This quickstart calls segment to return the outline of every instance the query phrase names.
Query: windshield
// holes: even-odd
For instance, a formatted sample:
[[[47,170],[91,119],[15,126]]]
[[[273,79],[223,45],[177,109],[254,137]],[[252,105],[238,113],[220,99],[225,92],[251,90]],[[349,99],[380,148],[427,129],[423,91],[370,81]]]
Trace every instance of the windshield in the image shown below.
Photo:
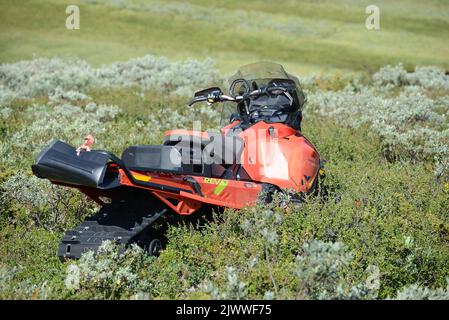
[[[260,89],[267,86],[278,86],[287,88],[294,99],[296,108],[301,109],[306,99],[305,95],[300,85],[298,78],[286,72],[282,65],[271,62],[258,62],[246,65],[239,68],[236,73],[228,79],[230,86],[236,79],[245,79],[247,84],[243,82],[239,82],[235,86],[233,90],[234,93],[242,94],[249,91]],[[223,107],[221,114],[221,126],[228,124],[233,114],[238,116],[239,112],[234,103],[226,102]],[[246,88],[248,84],[251,88]]]
[[[269,62],[257,62],[240,67],[238,71],[228,80],[230,84],[236,79],[244,79],[248,81],[267,82],[267,80],[279,79],[284,80],[288,80],[293,81],[299,89],[300,87],[298,78],[290,74],[288,74],[280,64]]]

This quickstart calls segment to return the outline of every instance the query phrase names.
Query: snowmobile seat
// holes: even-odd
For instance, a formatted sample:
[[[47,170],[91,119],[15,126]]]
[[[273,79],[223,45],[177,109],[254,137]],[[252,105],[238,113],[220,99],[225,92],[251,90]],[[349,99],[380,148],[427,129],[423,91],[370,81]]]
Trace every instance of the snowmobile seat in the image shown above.
[[[125,149],[122,155],[122,160],[125,166],[129,169],[139,171],[153,171],[168,172],[182,174],[181,155],[179,151],[175,147],[169,146],[143,145],[141,146],[132,146]]]
[[[152,145],[133,146],[126,149],[122,155],[122,160],[128,169],[139,171],[151,171],[210,177],[221,177],[229,166],[239,161],[244,147],[244,142],[240,137],[234,136],[224,136],[219,133],[209,132],[207,136],[199,138],[184,134],[175,134],[164,136],[164,145],[160,146]]]
[[[164,137],[164,145],[168,145],[175,146],[183,150],[190,149],[190,153],[201,157],[202,161],[209,164],[222,164],[229,165],[234,163],[239,160],[244,147],[244,141],[238,136],[227,135],[225,136],[220,133],[212,132],[208,132],[208,136],[199,138],[188,135],[180,135],[176,134],[170,135]]]
[[[177,174],[203,176],[210,177],[214,176],[212,165],[203,163],[201,162],[201,158],[196,162],[192,161],[191,149],[183,149],[178,147],[170,146],[142,145],[144,146],[135,146],[129,147],[123,152],[122,157],[123,163],[129,170],[151,172],[160,172]],[[184,153],[184,158],[181,154]],[[215,170],[215,172],[221,172],[216,170]]]

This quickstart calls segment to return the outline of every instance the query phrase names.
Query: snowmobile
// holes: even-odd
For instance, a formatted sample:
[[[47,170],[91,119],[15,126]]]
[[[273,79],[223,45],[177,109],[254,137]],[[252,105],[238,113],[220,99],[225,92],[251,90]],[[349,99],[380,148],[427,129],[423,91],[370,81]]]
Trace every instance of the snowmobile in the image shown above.
[[[287,73],[281,65],[267,62],[260,62],[241,67],[229,80],[229,93],[225,94],[218,86],[196,92],[188,107],[204,101],[211,106],[220,103],[225,107],[233,111],[226,125],[218,132],[187,130],[172,130],[165,132],[162,145],[145,145],[131,146],[124,150],[120,158],[110,152],[88,148],[77,148],[55,139],[38,155],[32,170],[37,177],[47,179],[54,184],[76,188],[102,207],[96,215],[87,218],[75,228],[66,232],[61,241],[58,253],[59,259],[78,258],[88,250],[97,250],[103,241],[110,240],[126,246],[135,242],[151,255],[159,252],[163,245],[162,236],[154,227],[158,221],[165,217],[187,218],[204,208],[241,208],[255,205],[258,201],[269,202],[274,192],[291,190],[300,195],[306,195],[316,191],[319,181],[324,175],[319,152],[301,132],[302,108],[307,99],[297,78]]]

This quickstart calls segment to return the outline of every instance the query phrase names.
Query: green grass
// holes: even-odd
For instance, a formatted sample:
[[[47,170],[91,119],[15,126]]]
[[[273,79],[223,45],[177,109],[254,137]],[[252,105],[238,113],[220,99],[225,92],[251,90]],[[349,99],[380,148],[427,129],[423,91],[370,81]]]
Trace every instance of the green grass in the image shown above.
[[[209,1],[192,1],[178,13],[170,9],[170,4],[183,5],[174,1],[131,1],[138,9],[129,9],[99,3],[95,4],[85,1],[71,1],[81,7],[81,30],[69,30],[65,29],[65,1],[53,0],[43,2],[3,0],[0,4],[0,62],[11,62],[38,56],[75,56],[85,59],[95,65],[141,56],[147,53],[166,56],[173,60],[212,57],[221,71],[229,72],[242,64],[260,60],[275,60],[296,73],[312,73],[340,70],[344,72],[372,71],[385,64],[395,64],[402,61],[408,66],[427,64],[439,65],[448,68],[449,42],[449,5],[443,1],[431,1],[424,3],[417,1],[377,1],[381,11],[381,31],[368,31],[365,27],[365,7],[370,1],[290,1],[278,3],[262,1],[247,2],[233,1],[215,1],[213,8]]]
[[[381,139],[367,127],[347,128],[337,124],[331,119],[321,118],[309,113],[304,116],[303,131],[317,147],[326,162],[327,174],[326,183],[331,191],[331,200],[323,201],[318,197],[309,198],[301,207],[285,211],[280,206],[268,207],[282,215],[283,223],[269,226],[279,235],[279,244],[267,247],[266,241],[258,229],[247,235],[241,227],[245,219],[258,219],[267,208],[247,209],[240,211],[228,210],[202,228],[187,225],[170,228],[167,248],[158,259],[151,260],[149,267],[139,269],[139,279],[150,282],[149,295],[154,298],[186,299],[211,298],[200,286],[211,280],[222,291],[227,291],[226,266],[236,266],[242,280],[248,284],[247,298],[262,299],[266,290],[274,290],[267,268],[272,268],[273,276],[280,291],[276,298],[295,298],[299,280],[295,275],[295,256],[301,252],[302,245],[313,239],[344,242],[353,253],[353,259],[341,279],[347,284],[363,283],[367,276],[365,269],[371,265],[378,266],[381,272],[379,298],[394,297],[403,286],[415,283],[433,288],[445,286],[448,273],[449,242],[449,218],[447,214],[449,191],[437,188],[431,163],[389,162],[384,159]],[[6,202],[0,209],[0,266],[17,272],[13,279],[5,282],[0,294],[0,299],[34,298],[79,299],[105,298],[106,289],[90,281],[79,291],[66,290],[64,283],[67,264],[60,264],[56,256],[59,240],[63,234],[61,230],[51,231],[31,225],[32,217],[21,206]],[[137,120],[148,121],[151,114],[163,108],[171,110],[184,110],[184,99],[177,97],[163,96],[147,91],[142,99],[133,90],[117,89],[104,90],[92,89],[88,93],[96,103],[112,103],[122,106],[125,112],[114,121],[114,130],[98,136],[98,143],[104,143],[107,149],[119,154],[126,146],[160,142],[160,136],[150,141],[148,131],[136,133],[135,126]],[[32,124],[34,114],[27,118],[27,107],[34,102],[48,104],[45,97],[31,100],[16,100],[13,106],[15,113],[11,120],[0,123],[0,129],[14,132]],[[29,166],[16,166],[8,168],[0,163],[1,183],[19,171],[26,171]],[[77,225],[74,211],[78,205],[66,206],[67,213],[66,229]],[[111,298],[126,298],[132,295],[133,290],[123,290]],[[74,197],[71,202],[89,207],[91,203]],[[253,267],[248,267],[248,261],[256,257],[259,262]],[[35,155],[23,153],[29,164]],[[266,250],[270,250],[271,259],[264,257]],[[39,289],[46,281],[47,291]],[[151,130],[163,132],[159,125]],[[70,143],[76,143],[81,137],[77,137]],[[40,296],[41,290],[49,296]],[[333,201],[337,194],[341,200]],[[320,286],[319,280],[312,286]]]

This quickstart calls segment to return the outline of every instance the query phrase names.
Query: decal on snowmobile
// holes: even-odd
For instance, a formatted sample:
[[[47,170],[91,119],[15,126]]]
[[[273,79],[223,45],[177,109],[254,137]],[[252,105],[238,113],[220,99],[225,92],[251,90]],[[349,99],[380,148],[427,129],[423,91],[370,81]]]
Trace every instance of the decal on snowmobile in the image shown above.
[[[218,185],[222,180],[223,179],[211,178],[204,178],[203,180],[205,183]]]
[[[144,175],[136,173],[134,173],[132,174],[134,178],[140,181],[142,181],[147,182],[151,180],[151,176]]]
[[[214,190],[214,194],[218,196],[220,195],[223,190],[227,187],[228,183],[228,181],[226,180],[222,180],[217,186]]]
[[[204,182],[208,184],[213,184],[218,186],[214,189],[214,194],[217,196],[219,196],[226,187],[228,186],[229,182],[228,180],[212,178],[203,178]]]

